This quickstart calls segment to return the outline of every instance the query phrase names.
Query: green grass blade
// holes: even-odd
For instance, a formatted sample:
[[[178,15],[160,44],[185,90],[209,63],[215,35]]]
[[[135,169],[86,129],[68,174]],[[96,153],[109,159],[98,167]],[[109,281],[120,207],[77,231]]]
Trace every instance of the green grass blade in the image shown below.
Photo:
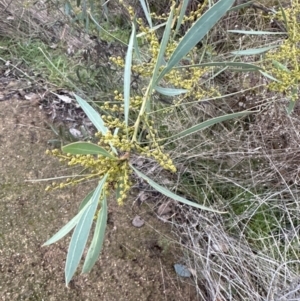
[[[188,52],[192,50],[195,45],[200,42],[203,38],[209,31],[221,18],[229,9],[233,4],[235,0],[220,0],[201,16],[201,18],[195,22],[193,26],[189,29],[176,48],[171,56],[169,61],[167,65],[160,74],[157,79],[156,83],[176,65]]]
[[[66,263],[65,270],[65,279],[67,286],[72,278],[78,266],[82,256],[89,234],[93,221],[94,216],[97,208],[102,189],[108,175],[107,173],[99,183],[92,196],[90,201],[87,205],[87,209],[85,210],[78,223],[73,233],[69,246]]]
[[[289,31],[289,26],[285,12],[285,11],[280,2],[279,0],[279,2],[280,10],[282,14],[284,21],[285,28],[288,33]]]
[[[129,114],[130,102],[130,94],[131,76],[132,56],[133,48],[136,32],[135,25],[133,22],[132,27],[133,29],[130,38],[127,52],[125,61],[124,74],[124,116],[125,124],[128,125]]]
[[[252,49],[240,50],[231,52],[231,54],[236,55],[255,55],[263,53],[275,48],[279,47],[277,46],[270,46],[266,47]]]
[[[154,89],[159,93],[163,95],[170,96],[174,96],[186,93],[189,91],[185,89],[166,88],[158,86],[154,87]]]
[[[244,111],[242,112],[234,113],[220,116],[215,118],[210,119],[201,123],[191,127],[181,132],[170,137],[169,139],[173,139],[186,136],[194,133],[198,131],[227,120],[229,120],[238,117],[245,116],[245,115],[253,113],[253,111]]]
[[[47,241],[42,245],[45,246],[52,244],[56,242],[62,238],[72,230],[78,223],[85,211],[88,207],[90,205],[87,205],[91,197],[90,194],[92,193],[89,193],[85,198],[81,204],[79,209],[79,213],[74,217],[63,227],[54,235]]]
[[[153,27],[152,22],[151,16],[150,14],[148,2],[146,5],[145,0],[140,0],[141,5],[145,15],[150,28],[152,28]]]
[[[227,32],[234,33],[238,33],[246,35],[279,35],[286,34],[286,32],[277,32],[261,31],[256,31],[252,30],[248,31],[244,30],[227,30]]]
[[[87,16],[86,10],[85,9],[84,13],[83,17],[84,15],[85,25],[85,29],[88,34],[89,28],[89,22],[90,20]]]
[[[102,248],[103,242],[105,237],[105,233],[107,221],[107,201],[105,196],[102,201],[102,206],[100,211],[98,214],[98,216],[94,232],[93,238],[86,257],[82,271],[82,273],[86,273],[90,271],[96,262],[98,258]]]
[[[224,213],[226,212],[221,212],[207,207],[188,200],[175,194],[169,190],[161,186],[136,169],[131,165],[131,167],[139,177],[143,179],[151,186],[159,192],[165,195],[166,196],[171,198],[175,200],[190,206],[201,209],[207,211],[218,213]]]
[[[76,154],[89,155],[87,154],[94,155],[101,155],[105,157],[112,158],[112,159],[116,158],[104,149],[101,147],[95,144],[87,142],[75,142],[62,147],[62,151],[65,153],[68,153],[76,155]]]
[[[93,124],[97,129],[100,132],[105,135],[106,134],[108,129],[106,127],[101,117],[95,109],[79,96],[75,94],[74,94],[77,101],[85,113]]]

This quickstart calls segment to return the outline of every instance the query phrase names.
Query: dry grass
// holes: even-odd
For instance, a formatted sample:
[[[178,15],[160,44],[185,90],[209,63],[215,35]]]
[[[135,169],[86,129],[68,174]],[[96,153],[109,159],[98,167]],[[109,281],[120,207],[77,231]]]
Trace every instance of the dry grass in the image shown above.
[[[49,45],[61,42],[65,48],[65,50],[71,53],[77,50],[93,45],[93,41],[87,35],[83,35],[81,29],[74,24],[71,25],[70,20],[63,12],[63,4],[55,4],[55,2],[31,1],[16,0],[12,1],[6,0],[1,0],[0,3],[1,10],[0,11],[0,36],[18,39],[28,43],[36,39],[41,40]]]
[[[175,134],[190,126],[197,124],[209,118],[243,110],[253,110],[252,115],[219,125],[176,141],[176,145],[169,145],[179,169],[177,180],[177,189],[194,199],[200,199],[203,203],[227,212],[227,214],[216,216],[178,205],[178,213],[172,222],[186,249],[185,262],[194,273],[195,283],[200,300],[217,301],[224,300],[299,300],[300,296],[300,247],[299,178],[299,136],[300,128],[298,103],[290,116],[286,110],[290,101],[283,96],[269,92],[266,86],[267,82],[260,74],[245,73],[233,74],[227,71],[220,76],[213,77],[209,83],[223,92],[223,98],[212,100],[185,104],[164,122],[169,132]],[[253,37],[240,40],[235,36],[227,34],[226,29],[263,30],[280,30],[262,10],[249,8],[242,14],[230,13],[211,34],[208,45],[214,45],[217,54],[213,61],[226,61],[230,50],[253,48],[274,44],[279,44],[284,37]],[[244,57],[243,62],[254,62],[263,58]]]
[[[179,239],[185,238],[184,243],[188,251],[185,257],[186,264],[195,271],[195,282],[200,297],[205,300],[296,300],[300,298],[299,273],[300,269],[299,234],[299,169],[297,164],[299,156],[299,112],[297,108],[289,117],[286,112],[288,102],[267,94],[260,112],[230,124],[203,131],[200,135],[193,135],[178,142],[173,152],[180,170],[177,178],[178,188],[191,198],[201,200],[205,204],[228,212],[227,214],[216,217],[185,207],[179,209],[179,221],[175,218],[172,223],[179,232]],[[220,103],[208,109],[207,104],[202,106],[203,113],[189,118],[192,124],[199,123],[205,114],[209,118],[220,114]],[[167,121],[175,132],[180,131],[187,124],[181,125],[176,117],[176,122]],[[196,112],[195,108],[187,112]]]

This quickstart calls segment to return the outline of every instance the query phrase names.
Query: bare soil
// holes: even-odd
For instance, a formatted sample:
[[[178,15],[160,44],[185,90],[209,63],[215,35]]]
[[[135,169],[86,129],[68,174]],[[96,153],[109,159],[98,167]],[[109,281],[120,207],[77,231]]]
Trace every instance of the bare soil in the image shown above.
[[[172,267],[182,252],[172,239],[169,226],[158,220],[148,207],[139,208],[138,214],[144,218],[146,222],[142,228],[134,228],[131,223],[133,218],[137,213],[131,199],[122,207],[118,207],[112,198],[109,204],[109,217],[105,245],[100,258],[90,274],[84,275],[76,274],[68,289],[64,282],[64,266],[68,247],[69,237],[49,247],[42,247],[43,243],[73,217],[82,199],[89,190],[88,185],[67,190],[45,192],[46,182],[31,183],[30,180],[59,176],[70,172],[55,159],[46,155],[45,151],[49,146],[47,141],[53,137],[53,132],[44,125],[45,115],[36,103],[26,100],[12,86],[8,92],[9,84],[0,78],[0,96],[5,95],[0,102],[0,264],[0,300],[95,300],[112,301],[127,300],[131,301],[188,300],[198,300],[193,284],[191,279],[180,280]]]

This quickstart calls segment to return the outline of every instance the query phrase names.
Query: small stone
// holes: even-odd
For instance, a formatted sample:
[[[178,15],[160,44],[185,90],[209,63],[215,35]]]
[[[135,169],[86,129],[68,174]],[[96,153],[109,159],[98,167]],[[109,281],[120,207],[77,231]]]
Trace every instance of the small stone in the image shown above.
[[[137,215],[138,216],[135,216],[132,222],[132,225],[135,227],[139,228],[143,226],[145,222],[141,217]]]
[[[142,203],[146,201],[148,199],[148,195],[143,191],[141,192],[140,192],[138,196],[138,200]]]
[[[69,131],[73,137],[77,138],[81,138],[83,136],[82,133],[78,130],[74,128],[70,128]]]
[[[191,273],[187,266],[180,264],[175,264],[174,267],[176,273],[181,277],[186,278],[191,277],[192,274]]]

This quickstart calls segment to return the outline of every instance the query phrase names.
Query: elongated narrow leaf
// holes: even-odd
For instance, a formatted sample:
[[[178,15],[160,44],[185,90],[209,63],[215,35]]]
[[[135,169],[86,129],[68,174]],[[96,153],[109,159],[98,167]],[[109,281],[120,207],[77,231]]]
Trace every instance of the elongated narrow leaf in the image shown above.
[[[100,4],[103,9],[105,17],[108,19],[109,12],[108,9],[108,2],[105,0],[101,0],[100,3]],[[92,1],[91,1],[93,5],[96,4]]]
[[[170,96],[174,96],[186,93],[189,91],[185,89],[166,88],[158,86],[154,87],[154,89],[159,93],[163,95]]]
[[[94,23],[96,27],[99,31],[100,32],[104,32],[104,33],[120,43],[126,46],[127,46],[127,41],[126,43],[122,40],[116,37],[117,36],[111,33],[111,32],[107,30],[98,23],[95,19],[91,13],[91,12],[88,11],[88,14],[90,18]]]
[[[290,115],[294,109],[296,102],[296,101],[291,99],[289,103],[289,105],[287,109],[287,114]]]
[[[215,118],[210,119],[194,126],[187,129],[181,132],[170,137],[169,139],[173,139],[186,136],[194,133],[198,131],[227,120],[229,120],[238,117],[245,116],[245,115],[253,113],[253,111],[244,111],[242,112],[234,113],[220,116]]]
[[[190,206],[201,209],[207,211],[218,213],[226,213],[224,212],[218,211],[196,203],[188,200],[184,198],[177,195],[164,187],[161,186],[152,180],[144,174],[139,171],[131,165],[131,167],[135,172],[137,175],[143,179],[151,186],[159,192],[165,195],[166,196],[171,198],[175,200]]]
[[[148,3],[146,4],[145,0],[140,0],[141,5],[145,15],[150,28],[152,28],[152,21],[149,9],[149,7]]]
[[[44,246],[51,245],[59,240],[69,233],[77,224],[84,212],[84,210],[82,210],[74,217],[63,227],[54,235],[47,241],[41,246]]]
[[[275,67],[279,70],[285,71],[286,72],[291,73],[291,72],[286,66],[275,60],[272,60],[272,63],[274,66]]]
[[[119,199],[121,195],[121,187],[120,187],[122,183],[123,185],[123,180],[121,180],[117,183],[117,187],[115,191],[116,195],[116,199]]]
[[[105,135],[106,134],[108,130],[104,123],[104,122],[101,117],[97,112],[97,111],[92,108],[87,102],[80,97],[75,94],[74,94],[77,101],[86,114],[98,131]],[[115,147],[110,143],[110,146],[112,150],[115,154],[119,154],[118,153]]]
[[[84,212],[79,221],[75,229],[70,242],[67,257],[65,269],[65,279],[67,286],[72,278],[78,266],[82,256],[89,234],[92,224],[95,213],[97,208],[102,189],[108,175],[107,173],[99,183],[92,196],[90,201],[87,206],[88,207]]]
[[[230,71],[233,72],[244,72],[242,73],[249,72],[254,72],[262,70],[263,69],[260,69],[256,70],[252,68],[247,68],[249,69],[245,68],[241,69],[243,68],[231,68]]]
[[[149,32],[145,33],[147,32],[141,32],[136,35],[137,38],[140,38],[144,36],[149,33],[154,32],[158,29],[162,27],[166,26],[166,22],[164,22],[162,23],[157,25],[150,29],[149,28]]]
[[[188,3],[189,3],[189,0],[183,0],[182,3],[181,7],[180,8],[180,13],[177,19],[177,22],[175,31],[173,37],[175,37],[181,25],[183,18],[184,18]]]
[[[294,109],[296,103],[295,99],[297,98],[298,90],[298,88],[293,88],[292,90],[292,94],[289,105],[287,109],[288,116],[289,115],[290,115]]]
[[[128,125],[129,113],[130,102],[131,76],[132,56],[133,48],[135,37],[136,32],[135,25],[136,24],[132,23],[132,32],[130,38],[127,52],[125,61],[124,74],[124,114],[125,124]]]
[[[192,50],[195,45],[200,42],[203,38],[209,31],[220,19],[229,9],[233,4],[235,0],[220,0],[201,16],[201,18],[195,22],[193,26],[189,29],[176,48],[171,56],[169,61],[167,65],[160,74],[157,79],[156,83],[176,65],[188,52]]]
[[[277,32],[263,31],[259,31],[249,30],[251,31],[243,30],[227,30],[227,32],[233,33],[237,33],[247,35],[279,35],[286,34],[286,32]]]
[[[178,66],[174,67],[174,69],[196,68],[215,67],[238,67],[242,69],[248,69],[246,70],[252,69],[256,71],[257,70],[263,70],[263,68],[262,68],[250,63],[234,62],[228,62],[224,61],[226,62],[213,62],[197,64],[192,65]]]
[[[79,213],[74,217],[63,227],[54,235],[47,241],[42,245],[45,246],[52,244],[56,242],[62,238],[72,230],[78,223],[80,219],[89,205],[88,202],[89,202],[91,197],[89,192],[89,194],[84,198],[85,203],[81,205],[79,209]]]
[[[94,154],[98,155],[102,155],[102,156],[114,159],[115,157],[108,152],[106,150],[95,144],[87,142],[75,142],[62,147],[62,151],[65,153],[76,154],[88,155],[88,154],[92,155]]]
[[[142,62],[142,60],[139,48],[137,36],[135,33],[134,38],[134,46],[133,44],[134,52],[135,54],[137,59],[141,62]]]
[[[234,55],[255,55],[263,53],[268,51],[277,47],[278,46],[267,46],[269,47],[264,47],[260,48],[250,49],[236,51],[230,52]]]
[[[79,210],[78,211],[80,212],[90,200],[92,196],[94,193],[95,189],[94,189],[87,194],[87,195],[82,201],[79,207]]]
[[[98,216],[94,232],[93,238],[86,257],[82,271],[82,273],[86,273],[90,271],[96,262],[98,258],[101,251],[105,235],[106,226],[107,222],[107,204],[106,197],[104,197],[102,201],[102,206],[100,211],[98,214]]]
[[[251,1],[249,1],[245,3],[238,5],[235,6],[230,9],[229,11],[237,11],[243,8],[247,7],[251,5],[256,1],[253,0]]]
[[[65,2],[64,9],[64,13],[69,16],[70,16],[72,11],[73,11],[72,7],[69,2]]]
[[[93,124],[97,129],[97,130],[103,134],[105,134],[107,133],[107,129],[101,117],[95,109],[79,96],[75,94],[74,94],[77,101],[85,113]]]
[[[266,77],[274,81],[279,82],[281,81],[275,78],[271,75],[261,70],[259,70],[260,73]]]
[[[175,10],[174,4],[171,8],[171,9],[167,22],[159,48],[159,52],[156,60],[156,64],[154,68],[153,75],[152,74],[153,84],[156,79],[158,71],[162,64],[166,48],[169,40],[170,34],[172,28],[172,24],[174,13],[174,8]]]

